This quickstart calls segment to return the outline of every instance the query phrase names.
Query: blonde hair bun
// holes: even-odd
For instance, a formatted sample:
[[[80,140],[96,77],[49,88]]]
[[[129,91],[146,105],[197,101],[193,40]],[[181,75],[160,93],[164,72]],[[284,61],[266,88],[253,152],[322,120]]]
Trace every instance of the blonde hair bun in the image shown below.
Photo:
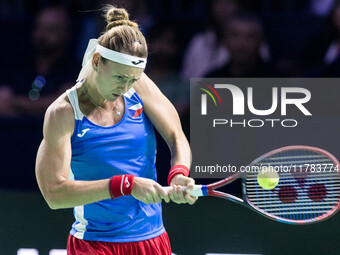
[[[114,27],[125,25],[136,28],[138,28],[138,24],[134,22],[130,21],[128,12],[123,8],[117,8],[111,5],[107,5],[105,9],[106,15],[106,23],[107,21],[106,31],[107,31]]]

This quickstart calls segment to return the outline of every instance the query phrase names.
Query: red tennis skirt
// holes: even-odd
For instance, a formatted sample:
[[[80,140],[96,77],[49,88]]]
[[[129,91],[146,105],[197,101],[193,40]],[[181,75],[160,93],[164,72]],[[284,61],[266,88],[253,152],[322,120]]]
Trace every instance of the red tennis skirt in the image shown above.
[[[79,239],[69,234],[67,248],[67,255],[171,255],[171,248],[169,238],[166,230],[164,233],[157,237],[148,240],[136,242],[122,243],[107,242],[95,241],[88,241]]]

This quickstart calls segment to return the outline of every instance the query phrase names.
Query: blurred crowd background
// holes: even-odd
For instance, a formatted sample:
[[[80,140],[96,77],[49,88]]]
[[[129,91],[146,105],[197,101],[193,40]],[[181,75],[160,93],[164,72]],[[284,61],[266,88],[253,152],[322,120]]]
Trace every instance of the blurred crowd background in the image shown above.
[[[105,3],[128,9],[131,19],[139,24],[150,48],[146,73],[172,102],[179,112],[185,132],[189,139],[189,90],[190,78],[197,77],[340,77],[340,0],[157,0],[120,0],[102,1],[80,0],[1,0],[0,5],[1,34],[0,89],[0,114],[1,168],[0,188],[9,188],[37,190],[34,174],[35,155],[42,137],[42,123],[45,110],[64,91],[74,85],[81,67],[81,62],[89,39],[98,37],[105,27],[101,9]],[[170,157],[165,144],[158,136],[158,168],[165,168],[160,171],[160,183],[165,184]]]

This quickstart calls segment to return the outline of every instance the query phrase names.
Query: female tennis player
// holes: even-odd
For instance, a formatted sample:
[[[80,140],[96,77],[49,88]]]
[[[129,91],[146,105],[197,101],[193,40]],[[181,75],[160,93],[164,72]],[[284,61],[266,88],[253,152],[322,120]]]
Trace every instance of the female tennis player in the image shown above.
[[[139,254],[171,254],[170,243],[162,222],[161,201],[193,204],[197,199],[188,194],[194,185],[194,180],[188,177],[191,160],[191,150],[182,130],[178,115],[171,104],[152,81],[143,73],[147,59],[147,46],[145,40],[136,23],[130,21],[127,11],[110,6],[106,11],[107,26],[106,31],[96,40],[90,40],[83,62],[83,67],[79,75],[77,84],[58,98],[48,109],[45,116],[43,132],[44,137],[37,154],[36,170],[37,180],[41,191],[49,206],[53,209],[74,207],[75,220],[68,239],[67,250],[69,254]],[[153,125],[166,141],[172,153],[172,166],[167,181],[175,188],[168,193],[156,181],[156,171],[155,167],[156,147]],[[187,186],[187,192],[182,191],[181,186]]]

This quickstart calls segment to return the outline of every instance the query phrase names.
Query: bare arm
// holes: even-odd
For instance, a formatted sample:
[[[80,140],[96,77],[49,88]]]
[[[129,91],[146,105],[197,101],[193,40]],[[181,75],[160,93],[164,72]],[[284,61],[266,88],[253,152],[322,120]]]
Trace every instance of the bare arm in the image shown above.
[[[167,143],[170,149],[172,158],[171,163],[172,166],[179,164],[184,165],[190,168],[191,164],[191,152],[189,144],[182,130],[182,129],[179,117],[174,107],[166,97],[161,92],[157,86],[143,73],[141,78],[134,87],[144,103],[144,110],[147,115],[159,133]]]
[[[70,140],[74,126],[74,118],[71,106],[66,103],[57,104],[55,103],[50,106],[45,115],[44,128],[44,137],[39,148],[36,161],[36,175],[39,187],[44,197],[48,204],[52,209],[67,208],[90,203],[110,198],[109,189],[109,179],[94,181],[78,181],[68,180],[71,158],[71,145]]]
[[[157,130],[161,135],[168,145],[171,152],[171,166],[180,165],[184,165],[190,168],[191,164],[191,152],[189,144],[183,132],[179,117],[174,107],[166,97],[161,92],[157,86],[143,73],[140,80],[138,81],[134,87],[144,103],[144,110],[147,115]],[[182,192],[180,187],[175,186],[175,193],[170,195],[173,201],[180,203],[186,202],[190,203],[194,203],[195,199]],[[171,185],[177,185],[186,186],[190,192],[194,185],[194,181],[192,178],[184,177],[181,173],[172,179]]]

